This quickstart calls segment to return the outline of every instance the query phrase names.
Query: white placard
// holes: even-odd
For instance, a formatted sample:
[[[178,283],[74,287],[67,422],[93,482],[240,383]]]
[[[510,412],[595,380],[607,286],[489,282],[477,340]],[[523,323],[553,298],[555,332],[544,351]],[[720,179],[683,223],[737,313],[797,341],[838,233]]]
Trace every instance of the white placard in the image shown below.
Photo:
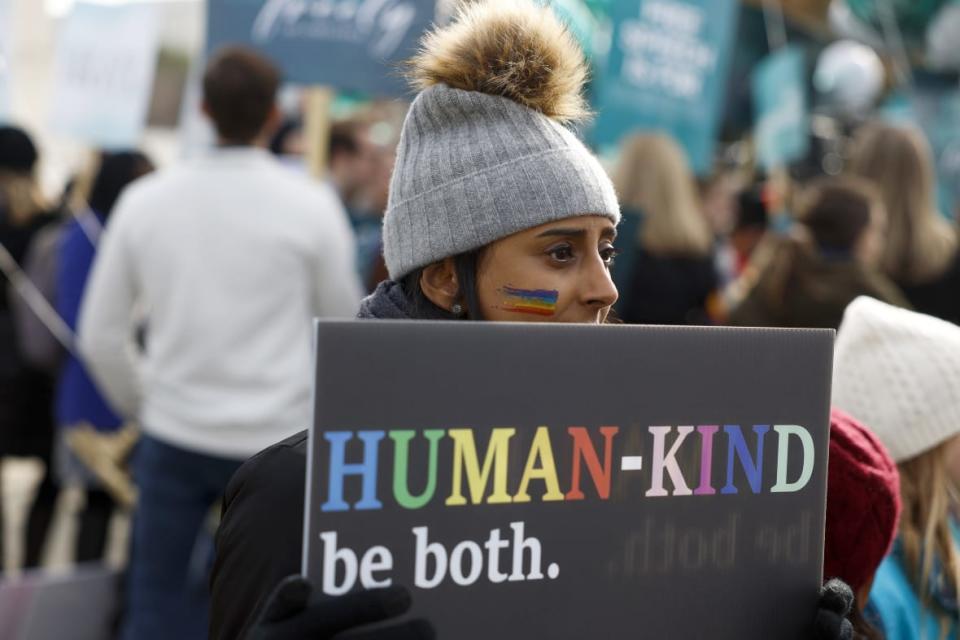
[[[145,4],[99,5],[81,3],[75,5],[64,23],[58,39],[53,81],[54,85],[51,129],[100,147],[111,148],[136,146],[139,142],[145,123],[155,70],[158,44],[158,17],[153,6]]]
[[[10,116],[10,95],[12,65],[11,57],[13,52],[12,40],[14,36],[14,30],[12,26],[13,13],[10,0],[0,0],[0,123],[8,120]]]

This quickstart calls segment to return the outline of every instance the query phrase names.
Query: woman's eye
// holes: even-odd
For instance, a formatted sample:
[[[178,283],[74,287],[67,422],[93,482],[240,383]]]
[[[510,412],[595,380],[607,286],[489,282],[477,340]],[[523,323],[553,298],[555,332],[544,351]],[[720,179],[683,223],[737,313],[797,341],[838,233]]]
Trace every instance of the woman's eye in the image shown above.
[[[616,248],[611,246],[600,250],[600,254],[602,259],[606,265],[610,266],[614,263],[615,259],[620,252]]]
[[[566,262],[572,260],[574,256],[573,248],[568,245],[563,245],[550,249],[547,253],[557,261]]]

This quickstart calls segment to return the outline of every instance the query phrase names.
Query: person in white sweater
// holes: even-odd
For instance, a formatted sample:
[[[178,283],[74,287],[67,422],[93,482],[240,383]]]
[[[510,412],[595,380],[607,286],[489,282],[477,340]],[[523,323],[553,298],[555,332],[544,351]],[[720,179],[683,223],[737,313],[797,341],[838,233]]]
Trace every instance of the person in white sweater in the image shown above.
[[[241,462],[258,451],[307,427],[311,410],[312,317],[355,317],[362,291],[354,266],[355,240],[342,206],[330,188],[283,168],[261,148],[278,117],[275,96],[280,77],[274,65],[251,51],[230,47],[213,57],[204,76],[204,109],[217,129],[220,144],[205,157],[138,180],[123,194],[102,238],[81,311],[78,342],[89,368],[114,407],[140,423],[144,434],[132,461],[140,495],[134,521],[127,608],[122,638],[206,638],[206,576],[194,576],[189,569],[204,518]],[[146,327],[145,349],[136,358],[131,350],[135,310],[140,308]]]

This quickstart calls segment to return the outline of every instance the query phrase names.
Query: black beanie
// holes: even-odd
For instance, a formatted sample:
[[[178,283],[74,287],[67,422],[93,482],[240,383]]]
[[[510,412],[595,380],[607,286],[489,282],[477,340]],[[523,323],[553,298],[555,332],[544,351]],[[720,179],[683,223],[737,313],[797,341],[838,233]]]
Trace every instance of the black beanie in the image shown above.
[[[38,157],[36,148],[29,136],[21,129],[9,126],[0,126],[0,170],[4,170],[19,173],[31,173]]]

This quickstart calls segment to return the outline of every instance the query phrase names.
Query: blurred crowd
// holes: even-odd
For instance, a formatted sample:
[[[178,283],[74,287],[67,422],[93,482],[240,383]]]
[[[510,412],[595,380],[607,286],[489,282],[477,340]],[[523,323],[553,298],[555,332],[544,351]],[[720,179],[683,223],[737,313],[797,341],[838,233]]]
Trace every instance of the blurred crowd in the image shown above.
[[[243,50],[231,50],[210,62],[204,81],[205,109],[218,131],[219,147],[207,157],[159,169],[139,150],[101,150],[54,201],[42,195],[35,178],[41,154],[27,132],[12,126],[0,127],[0,261],[5,266],[0,304],[0,456],[5,466],[23,458],[42,462],[24,530],[0,529],[6,538],[23,535],[24,545],[4,538],[4,572],[41,566],[60,490],[80,486],[86,498],[77,513],[73,562],[103,563],[113,517],[133,513],[124,638],[147,638],[158,616],[181,607],[193,612],[173,638],[206,633],[206,570],[219,497],[243,459],[307,426],[309,317],[355,317],[361,298],[389,278],[381,235],[398,140],[395,110],[374,107],[328,126],[324,176],[314,180],[303,167],[310,141],[302,115],[281,115],[274,102],[280,76],[269,62]],[[958,344],[953,325],[960,323],[960,254],[955,212],[937,209],[932,151],[919,128],[868,120],[845,143],[843,170],[797,181],[784,174],[769,175],[748,164],[694,176],[678,143],[662,133],[641,130],[625,138],[609,170],[622,210],[611,273],[619,295],[612,312],[620,323],[840,328],[840,378],[867,379],[871,370],[896,364],[870,361],[879,343],[930,374],[909,401],[914,414],[884,405],[881,379],[844,407],[877,433],[880,466],[888,449],[900,467],[893,512],[903,507],[896,549],[919,605],[948,627],[957,623],[958,545],[952,518],[960,503],[951,478],[959,426],[941,415],[921,442],[902,445],[891,422],[956,406],[956,364]],[[232,396],[223,394],[223,378],[236,382]],[[854,301],[864,296],[885,304],[878,307]]]

